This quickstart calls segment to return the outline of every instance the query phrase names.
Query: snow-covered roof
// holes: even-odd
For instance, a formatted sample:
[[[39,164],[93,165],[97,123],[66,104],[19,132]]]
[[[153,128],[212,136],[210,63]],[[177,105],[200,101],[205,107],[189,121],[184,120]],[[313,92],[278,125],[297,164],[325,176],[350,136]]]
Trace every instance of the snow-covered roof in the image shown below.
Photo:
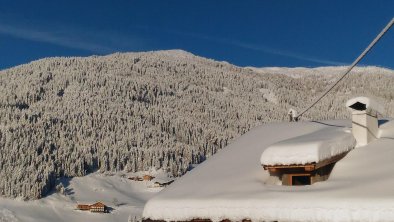
[[[346,103],[346,107],[352,111],[355,111],[350,106],[358,102],[366,105],[366,109],[371,109],[376,111],[382,114],[383,112],[384,114],[384,107],[373,99],[366,97],[354,97],[356,98],[349,99]]]
[[[265,149],[260,160],[262,165],[289,165],[298,164],[317,163],[330,158],[347,152],[355,147],[356,142],[349,128],[331,127],[308,134],[282,141],[274,144]]]
[[[263,170],[260,164],[259,158],[262,152],[272,144],[310,134],[350,126],[350,121],[330,121],[325,123],[307,122],[268,124],[255,128],[233,142],[227,147],[176,181],[153,198],[146,204],[143,213],[143,218],[177,221],[186,221],[194,218],[209,219],[216,221],[227,219],[234,221],[249,219],[255,221],[394,221],[394,191],[392,187],[394,183],[394,162],[392,158],[394,154],[394,140],[390,138],[380,138],[361,148],[352,149],[341,161],[337,162],[328,180],[308,186],[281,186],[265,183],[269,177],[269,173]],[[388,126],[386,131],[394,130]]]

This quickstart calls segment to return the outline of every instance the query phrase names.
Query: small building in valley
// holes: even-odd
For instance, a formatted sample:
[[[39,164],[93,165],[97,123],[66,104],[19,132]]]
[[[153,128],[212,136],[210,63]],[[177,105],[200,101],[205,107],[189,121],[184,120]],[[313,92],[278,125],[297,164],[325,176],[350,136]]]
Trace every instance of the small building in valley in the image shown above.
[[[138,176],[135,176],[127,178],[130,180],[137,181],[143,181],[143,178],[142,178]]]
[[[93,212],[99,212],[103,213],[106,212],[106,205],[105,205],[101,202],[97,202],[97,203],[90,205],[90,211]]]
[[[101,202],[97,202],[91,205],[87,204],[78,204],[77,207],[78,210],[94,212],[102,213],[106,213],[107,211],[107,206]]]
[[[90,205],[84,204],[78,204],[77,207],[78,210],[86,211],[90,211]]]

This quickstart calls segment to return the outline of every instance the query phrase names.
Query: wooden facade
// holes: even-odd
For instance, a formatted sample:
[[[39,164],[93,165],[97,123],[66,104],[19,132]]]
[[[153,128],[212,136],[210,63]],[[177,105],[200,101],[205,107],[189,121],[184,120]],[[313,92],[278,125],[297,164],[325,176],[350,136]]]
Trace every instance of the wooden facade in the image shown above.
[[[150,181],[155,178],[156,177],[154,177],[150,175],[143,175],[142,179],[145,181]]]
[[[91,210],[90,209],[90,205],[82,204],[78,204],[77,207],[78,210],[87,211]]]
[[[99,212],[103,213],[106,212],[106,206],[102,203],[100,202],[98,202],[90,206],[90,211],[93,212]]]
[[[143,181],[143,178],[136,176],[135,177],[131,177],[127,178],[130,180],[137,181]]]
[[[337,162],[345,156],[346,156],[347,152],[316,163],[315,162],[311,163],[304,164],[282,165],[263,165],[264,169],[269,171],[270,175],[278,178],[282,181],[282,185],[292,186],[297,185],[310,185],[316,182],[323,181],[327,180],[336,162]]]
[[[85,204],[78,204],[77,207],[78,210],[94,212],[104,213],[107,212],[107,206],[100,202],[98,202],[96,203],[91,205]]]

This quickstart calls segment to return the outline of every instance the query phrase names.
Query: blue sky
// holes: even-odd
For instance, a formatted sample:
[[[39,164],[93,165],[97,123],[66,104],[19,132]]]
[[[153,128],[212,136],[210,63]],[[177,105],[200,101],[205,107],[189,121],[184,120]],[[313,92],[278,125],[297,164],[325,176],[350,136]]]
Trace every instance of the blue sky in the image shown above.
[[[126,1],[118,0],[111,1],[51,0],[46,1],[16,0],[12,1],[0,0],[0,70],[41,58],[53,56],[76,56],[103,55],[115,52],[126,52],[171,49],[182,49],[204,57],[227,61],[240,66],[254,66],[258,67],[273,66],[296,67],[300,66],[311,67],[350,64],[390,20],[394,15],[394,1],[384,0],[375,1],[315,0],[282,0],[242,0],[237,1],[225,0],[155,0]],[[373,65],[394,68],[394,27],[362,62],[363,65]]]

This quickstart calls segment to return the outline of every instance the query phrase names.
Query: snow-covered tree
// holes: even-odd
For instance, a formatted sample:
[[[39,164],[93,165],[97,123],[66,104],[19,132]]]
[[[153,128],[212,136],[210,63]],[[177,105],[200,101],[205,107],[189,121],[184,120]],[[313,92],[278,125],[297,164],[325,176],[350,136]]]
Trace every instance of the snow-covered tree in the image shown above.
[[[198,164],[227,145],[234,139],[257,125],[269,122],[288,121],[287,111],[291,108],[298,110],[304,107],[334,79],[343,67],[332,67],[316,69],[266,69],[258,70],[240,67],[195,56],[186,52],[177,50],[156,52],[115,54],[101,57],[95,56],[83,58],[47,58],[0,72],[0,195],[8,197],[40,198],[54,188],[58,177],[82,176],[97,170],[101,172],[136,171],[162,168],[178,177],[190,169],[190,164]],[[305,115],[304,119],[338,119],[349,118],[349,112],[343,107],[346,100],[355,95],[375,96],[386,105],[386,116],[394,116],[393,70],[373,67],[357,68],[331,93]]]

